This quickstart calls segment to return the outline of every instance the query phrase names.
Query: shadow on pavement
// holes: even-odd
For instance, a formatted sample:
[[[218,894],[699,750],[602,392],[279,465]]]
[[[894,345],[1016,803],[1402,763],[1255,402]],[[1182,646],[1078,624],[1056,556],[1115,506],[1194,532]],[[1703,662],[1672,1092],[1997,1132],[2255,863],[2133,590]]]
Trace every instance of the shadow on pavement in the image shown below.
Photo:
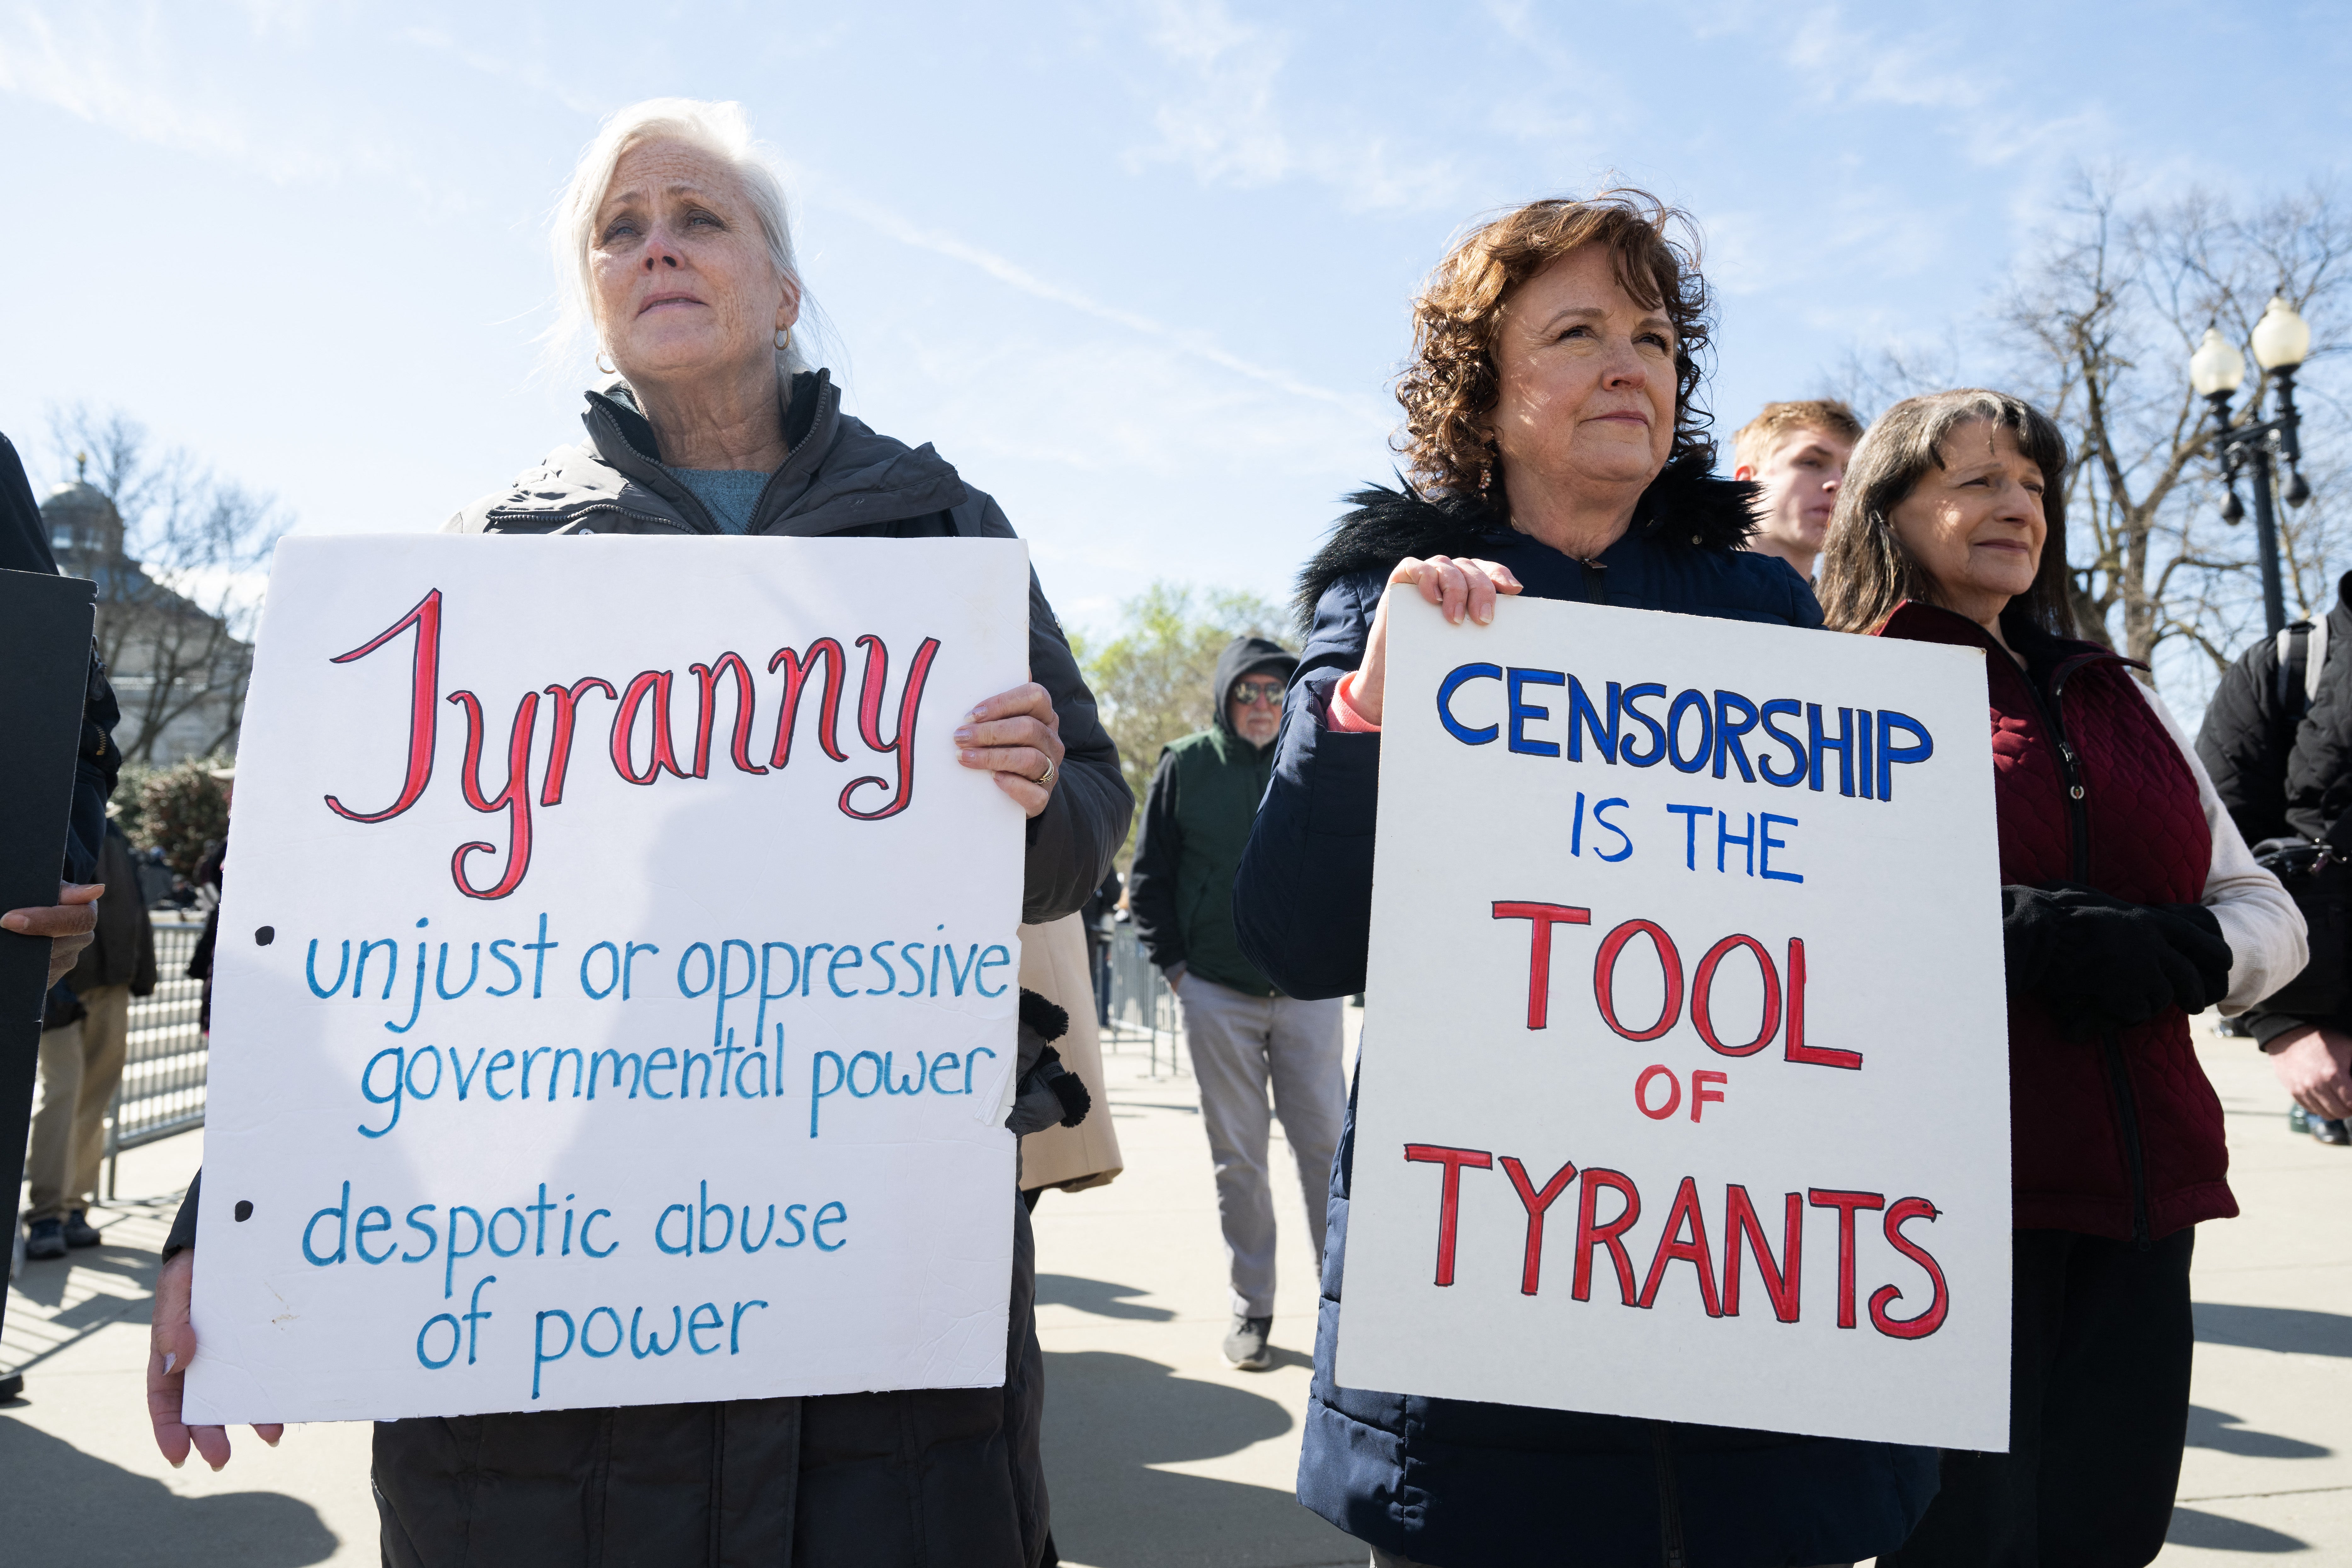
[[[247,1492],[196,1498],[179,1497],[160,1482],[89,1456],[51,1436],[0,1415],[0,1470],[10,1497],[5,1557],[11,1568],[126,1568],[165,1561],[237,1563],[239,1568],[299,1568],[324,1561],[335,1552],[340,1542],[309,1503],[271,1492]],[[32,1505],[37,1498],[55,1502],[46,1520]]]
[[[1143,1289],[1059,1274],[1039,1273],[1034,1279],[1038,1304],[1060,1304],[1107,1318],[1151,1321],[1172,1321],[1177,1314],[1170,1310],[1129,1301],[1124,1299],[1147,1294]]]
[[[2191,1405],[2189,1408],[2186,1444],[2249,1458],[2293,1459],[2326,1458],[2334,1452],[2330,1448],[2290,1437],[2243,1427],[2234,1415]]]
[[[1045,1454],[1056,1548],[1069,1561],[1131,1568],[1214,1563],[1228,1568],[1341,1562],[1363,1550],[1298,1504],[1289,1489],[1167,1473],[1150,1466],[1214,1458],[1286,1433],[1294,1424],[1290,1413],[1276,1400],[1221,1384],[1177,1377],[1165,1365],[1139,1357],[1104,1352],[1047,1353]]]
[[[57,1310],[64,1300],[71,1273],[78,1269],[110,1274],[137,1287],[142,1302],[151,1289],[157,1262],[153,1251],[120,1245],[105,1244],[89,1249],[75,1251],[63,1259],[29,1261],[7,1288],[28,1302],[47,1311]],[[121,1299],[109,1297],[110,1303]]]
[[[2168,1543],[2214,1550],[2269,1553],[2284,1553],[2309,1550],[2309,1542],[2268,1528],[2186,1508],[2176,1507],[2166,1539]]]
[[[2295,1309],[2199,1302],[2194,1304],[2195,1337],[2200,1342],[2283,1352],[2352,1358],[2352,1316]]]

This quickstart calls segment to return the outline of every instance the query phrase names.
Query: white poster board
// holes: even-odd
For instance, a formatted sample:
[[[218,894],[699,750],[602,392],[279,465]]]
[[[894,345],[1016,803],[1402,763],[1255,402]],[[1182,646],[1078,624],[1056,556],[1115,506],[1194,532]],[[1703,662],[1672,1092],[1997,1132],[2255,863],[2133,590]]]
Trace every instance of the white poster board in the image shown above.
[[[2011,1169],[1998,862],[1983,666],[1977,651],[1551,602],[1504,600],[1491,626],[1448,626],[1435,609],[1407,595],[1391,607],[1368,993],[1337,1373],[1344,1386],[1775,1430],[2003,1451],[2007,1443]]]
[[[1026,548],[1015,541],[404,537],[289,540],[278,546],[242,738],[218,946],[187,1416],[192,1423],[370,1418],[1001,1384],[1006,1349],[1015,1139],[1001,1126],[1013,1058],[1024,818],[985,774],[959,766],[951,732],[974,703],[1028,679]]]

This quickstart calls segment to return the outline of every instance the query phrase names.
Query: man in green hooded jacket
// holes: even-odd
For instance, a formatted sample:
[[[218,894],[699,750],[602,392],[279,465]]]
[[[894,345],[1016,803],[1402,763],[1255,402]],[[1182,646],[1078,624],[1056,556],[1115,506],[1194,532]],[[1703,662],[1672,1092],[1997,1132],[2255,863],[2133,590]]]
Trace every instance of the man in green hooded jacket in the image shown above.
[[[1329,1169],[1343,1121],[1342,1004],[1338,1000],[1305,1001],[1281,995],[1240,952],[1232,913],[1233,885],[1256,809],[1269,781],[1285,690],[1297,658],[1270,639],[1244,636],[1233,640],[1219,659],[1213,689],[1214,725],[1165,747],[1150,786],[1132,866],[1129,905],[1139,937],[1179,998],[1215,1171],[1221,1222],[1229,1258],[1234,1321],[1223,1346],[1227,1360],[1246,1370],[1268,1368],[1275,1289],[1276,1226],[1268,1162],[1271,1122],[1268,1089],[1298,1166],[1316,1260],[1322,1258]]]

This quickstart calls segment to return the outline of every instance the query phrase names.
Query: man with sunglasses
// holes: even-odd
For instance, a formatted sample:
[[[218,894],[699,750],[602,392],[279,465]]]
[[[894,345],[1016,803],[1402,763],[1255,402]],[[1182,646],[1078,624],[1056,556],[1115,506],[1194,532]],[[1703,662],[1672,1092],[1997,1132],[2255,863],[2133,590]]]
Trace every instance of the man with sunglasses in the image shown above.
[[[1271,773],[1285,689],[1297,658],[1271,639],[1244,636],[1233,640],[1219,659],[1212,692],[1214,725],[1171,743],[1162,752],[1147,796],[1130,875],[1129,906],[1139,936],[1179,998],[1215,1173],[1221,1223],[1228,1255],[1234,1322],[1222,1348],[1227,1360],[1243,1370],[1266,1370],[1274,1305],[1276,1229],[1268,1154],[1272,1116],[1279,1116],[1299,1172],[1315,1262],[1321,1259],[1329,1172],[1345,1110],[1341,1000],[1303,1001],[1280,994],[1240,952],[1231,908],[1235,873]]]

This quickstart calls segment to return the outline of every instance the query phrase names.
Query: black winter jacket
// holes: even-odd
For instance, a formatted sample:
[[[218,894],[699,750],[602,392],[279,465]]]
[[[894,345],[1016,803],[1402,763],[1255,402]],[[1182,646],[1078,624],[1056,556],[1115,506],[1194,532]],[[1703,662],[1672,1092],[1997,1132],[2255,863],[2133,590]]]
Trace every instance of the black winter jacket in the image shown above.
[[[1332,1178],[1314,1374],[1299,1474],[1300,1500],[1351,1535],[1413,1560],[1439,1565],[1571,1562],[1588,1568],[1646,1568],[1662,1563],[1749,1568],[1851,1561],[1894,1549],[1907,1536],[1938,1488],[1935,1449],[1470,1402],[1342,1387],[1334,1375],[1355,1137],[1353,1093]],[[1303,576],[1298,604],[1312,626],[1278,740],[1276,773],[1234,891],[1243,949],[1287,994],[1312,998],[1364,987],[1381,737],[1326,727],[1332,687],[1360,665],[1386,575],[1399,559],[1444,552],[1501,561],[1533,595],[1815,628],[1822,616],[1807,585],[1782,561],[1741,550],[1754,487],[1714,479],[1696,464],[1671,466],[1646,492],[1631,531],[1593,561],[1580,563],[1507,528],[1474,502],[1438,503],[1370,488]]]
[[[1002,1388],[928,1390],[395,1421],[376,1426],[373,1471],[385,1563],[405,1568],[659,1563],[665,1568],[1032,1568],[1045,1552],[1049,1522],[1040,1454],[1044,1366],[1034,1331],[1033,1236],[1016,1190],[1005,1193],[1014,1238],[1005,1383]],[[763,490],[748,532],[770,536],[1012,537],[1004,513],[929,447],[910,448],[840,413],[838,393],[824,371],[794,376],[782,418],[792,453]],[[655,434],[623,385],[588,395],[586,446],[561,448],[506,489],[454,517],[451,531],[718,534],[702,505],[661,467]],[[1036,924],[1078,910],[1100,883],[1126,834],[1133,800],[1071,650],[1033,574],[1029,655],[1032,677],[1051,694],[1066,754],[1047,810],[1029,822],[1023,920]],[[165,1255],[194,1242],[194,1187],[166,1245]]]
[[[2292,719],[2295,694],[2282,692],[2278,639],[2266,637],[2250,647],[2225,673],[2206,710],[2196,747],[2222,803],[2249,845],[2281,837],[2326,837],[2336,822],[2352,813],[2352,573],[2339,580],[2337,601],[2325,616],[2325,639],[2312,638],[2307,652],[2319,661],[2315,685],[2300,724]],[[2263,1044],[2294,1028],[2315,1022],[2352,1028],[2352,1016],[2308,1018],[2255,1009],[2243,1016],[2252,1037]]]
[[[64,871],[67,879],[84,883],[94,880],[106,822],[106,804],[112,792],[122,760],[111,734],[119,718],[119,707],[105,668],[92,645],[86,684],[84,719],[79,745]],[[17,451],[5,436],[0,436],[0,569],[55,576],[58,570],[40,513]]]
[[[118,826],[107,823],[98,866],[98,877],[107,887],[100,900],[97,928],[91,944],[83,950],[67,978],[68,984],[77,994],[100,985],[126,984],[133,995],[147,996],[153,993],[158,980],[151,920],[144,904],[130,843]]]

